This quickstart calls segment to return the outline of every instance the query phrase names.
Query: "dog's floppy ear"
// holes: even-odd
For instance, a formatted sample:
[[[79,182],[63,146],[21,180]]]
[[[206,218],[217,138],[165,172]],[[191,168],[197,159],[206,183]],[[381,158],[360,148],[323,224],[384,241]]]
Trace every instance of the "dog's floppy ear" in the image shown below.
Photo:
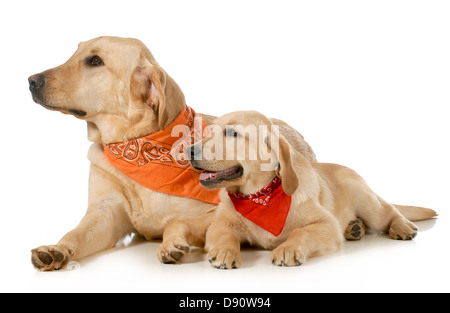
[[[158,65],[150,62],[143,57],[143,61],[132,72],[130,84],[131,94],[134,99],[142,102],[151,107],[155,112],[158,119],[159,128],[163,129],[168,126],[177,115],[181,111],[185,104],[184,96],[181,90],[174,80]]]
[[[320,191],[320,186],[317,177],[318,177],[310,162],[300,152],[295,150],[283,136],[277,131],[270,136],[270,141],[278,140],[278,145],[275,143],[269,143],[269,145],[274,153],[275,152],[279,162],[278,167],[275,171],[276,175],[282,180],[282,186],[285,193],[289,195],[293,195],[298,190],[300,198],[304,200],[316,194]]]
[[[157,70],[156,66],[145,60],[133,70],[130,83],[131,95],[136,100],[141,101],[153,109],[158,117],[158,123],[161,128],[165,128],[164,122],[165,118],[164,114],[165,110],[165,94],[164,90],[165,80],[164,73]]]
[[[291,195],[296,191],[299,185],[299,180],[296,172],[294,168],[293,159],[291,153],[291,148],[289,144],[285,138],[280,134],[273,139],[278,140],[278,150],[276,144],[272,143],[272,147],[274,151],[277,155],[279,162],[278,168],[276,170],[276,174],[282,181],[283,189],[286,194]]]

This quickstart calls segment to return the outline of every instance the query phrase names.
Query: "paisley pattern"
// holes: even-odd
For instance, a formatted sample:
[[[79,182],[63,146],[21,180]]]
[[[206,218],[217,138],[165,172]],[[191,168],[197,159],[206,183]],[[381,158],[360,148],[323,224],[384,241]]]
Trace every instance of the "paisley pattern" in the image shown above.
[[[170,150],[166,148],[159,144],[153,143],[150,141],[145,141],[140,150],[141,152],[142,159],[138,159],[142,162],[140,162],[140,166],[144,165],[149,162],[156,161],[162,162],[163,163],[167,162],[171,163],[175,163],[173,158],[170,154]]]
[[[184,168],[189,166],[189,161],[185,151],[193,143],[197,140],[201,140],[203,128],[201,123],[195,123],[195,113],[190,107],[186,107],[185,116],[186,114],[186,125],[190,131],[183,134],[185,136],[175,137],[171,137],[167,142],[159,141],[158,133],[147,136],[141,138],[128,141],[104,145],[108,152],[116,157],[139,167],[143,166],[151,162],[156,163],[176,165]],[[175,147],[171,146],[178,140],[178,145]],[[166,131],[164,136],[167,136]]]
[[[231,195],[236,198],[242,200],[248,200],[252,201],[257,204],[265,206],[268,206],[272,197],[274,190],[278,188],[281,184],[281,179],[277,177],[275,177],[272,182],[261,190],[254,194],[250,195],[245,195],[241,193],[232,193]]]
[[[219,191],[212,191],[204,189],[199,182],[200,172],[191,167],[186,153],[188,147],[197,139],[201,140],[203,135],[207,136],[207,125],[200,118],[196,118],[196,112],[187,106],[167,128],[156,133],[143,137],[127,141],[103,145],[105,156],[111,164],[124,174],[142,186],[158,192],[182,197],[194,199],[213,204],[219,204]]]

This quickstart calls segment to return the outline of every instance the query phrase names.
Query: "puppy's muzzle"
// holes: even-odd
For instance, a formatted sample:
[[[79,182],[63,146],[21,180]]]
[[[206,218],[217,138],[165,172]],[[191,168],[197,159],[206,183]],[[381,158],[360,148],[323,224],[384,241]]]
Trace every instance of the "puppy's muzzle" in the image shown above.
[[[189,158],[189,160],[198,160],[201,158],[202,150],[200,146],[198,145],[191,145],[187,150],[187,154]]]
[[[191,162],[192,167],[193,167],[198,170],[204,170],[197,166],[197,161],[202,159],[202,150],[200,146],[198,145],[193,145],[189,147],[186,152],[190,162]]]

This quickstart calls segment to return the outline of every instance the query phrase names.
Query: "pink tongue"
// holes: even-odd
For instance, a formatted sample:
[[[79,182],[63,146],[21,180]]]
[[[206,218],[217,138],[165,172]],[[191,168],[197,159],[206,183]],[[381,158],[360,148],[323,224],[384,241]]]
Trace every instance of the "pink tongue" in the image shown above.
[[[204,180],[202,181],[209,180],[214,180],[218,178],[219,176],[219,174],[217,173],[206,172],[202,172],[200,175],[200,180]]]

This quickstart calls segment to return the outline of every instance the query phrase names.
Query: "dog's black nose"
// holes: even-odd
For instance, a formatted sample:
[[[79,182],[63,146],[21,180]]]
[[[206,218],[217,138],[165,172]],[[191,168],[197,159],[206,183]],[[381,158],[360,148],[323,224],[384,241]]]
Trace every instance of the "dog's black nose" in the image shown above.
[[[32,91],[37,90],[43,87],[45,83],[44,77],[42,75],[36,74],[37,75],[33,75],[28,78],[30,89]]]
[[[193,145],[189,147],[187,151],[187,154],[190,161],[197,160],[199,160],[201,157],[201,147],[200,147],[197,145]]]

